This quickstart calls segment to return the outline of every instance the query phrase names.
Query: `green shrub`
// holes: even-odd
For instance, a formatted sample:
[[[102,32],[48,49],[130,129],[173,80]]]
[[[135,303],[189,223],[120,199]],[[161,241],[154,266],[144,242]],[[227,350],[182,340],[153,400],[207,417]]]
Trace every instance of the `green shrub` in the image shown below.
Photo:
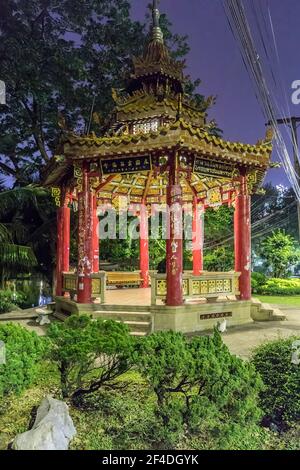
[[[234,257],[233,250],[229,247],[218,247],[213,249],[208,249],[204,251],[204,266],[205,270],[214,272],[217,271],[229,271],[233,269],[234,263]]]
[[[300,295],[300,279],[280,279],[270,278],[272,279],[267,279],[265,283],[256,287],[256,293],[263,295],[287,295],[285,296],[294,295]]]
[[[251,276],[252,290],[253,293],[258,293],[261,288],[261,287],[265,285],[267,281],[267,276],[262,273],[257,272],[253,272]]]
[[[45,345],[43,339],[39,338],[35,332],[30,332],[24,328],[17,324],[11,323],[6,324],[0,324],[0,340],[5,343],[6,355],[6,363],[0,366],[0,397],[13,392],[19,393],[29,386],[35,378],[37,371],[39,362],[43,354]]]
[[[14,305],[13,304],[12,298],[13,294],[11,291],[7,290],[0,290],[0,314],[2,313],[6,313],[10,312],[13,308]]]
[[[300,420],[300,366],[292,364],[291,360],[292,354],[292,344],[297,339],[293,338],[282,339],[271,342],[261,346],[256,350],[253,356],[252,361],[256,369],[260,374],[264,383],[265,389],[260,394],[261,405],[266,416],[266,419],[279,425],[288,424]]]
[[[255,426],[260,420],[261,412],[257,404],[258,394],[262,387],[262,383],[259,376],[252,365],[230,354],[228,349],[217,332],[211,337],[196,337],[190,340],[186,339],[182,334],[171,332],[151,334],[138,345],[136,359],[140,372],[147,380],[157,399],[157,427],[155,434],[160,442],[167,447],[171,446],[188,434],[190,436],[202,434],[213,436],[215,440],[230,434],[234,426],[244,427]]]
[[[278,434],[274,436],[274,441],[272,446],[271,449],[278,450],[300,450],[300,424],[298,423],[299,424],[292,425],[290,429],[283,433]]]
[[[0,293],[0,314],[3,313],[7,313],[13,310],[15,306],[21,307],[24,303],[25,299],[25,295],[23,293],[19,292],[14,292],[10,290],[1,290]]]
[[[130,369],[131,365],[129,359],[134,343],[133,339],[129,334],[129,329],[123,324],[112,321],[94,320],[84,315],[73,315],[63,323],[52,323],[48,329],[48,336],[50,341],[49,358],[57,364],[61,379],[61,387],[63,398],[71,397],[76,404],[81,397],[94,392],[104,385],[114,386],[116,379]]]

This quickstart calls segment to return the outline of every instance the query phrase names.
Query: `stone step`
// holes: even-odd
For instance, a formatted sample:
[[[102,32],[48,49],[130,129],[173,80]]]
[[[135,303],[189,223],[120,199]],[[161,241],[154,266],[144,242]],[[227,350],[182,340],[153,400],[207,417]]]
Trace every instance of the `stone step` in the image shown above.
[[[63,321],[65,321],[70,315],[60,312],[54,312],[53,316],[57,319]]]
[[[151,327],[152,325],[151,318],[147,318],[145,319],[149,321],[143,321],[143,319],[133,320],[132,317],[129,321],[125,319],[129,316],[127,311],[127,316],[126,318],[126,313],[125,311],[123,316],[123,314],[120,314],[116,317],[112,319],[118,323],[123,323],[128,326],[130,332],[142,332],[146,334],[151,332]],[[101,315],[100,317],[96,317],[102,319],[107,318],[105,313],[105,316]],[[135,316],[137,315],[136,313]]]
[[[252,299],[251,312],[252,319],[255,321],[261,322],[268,321],[282,321],[286,319],[286,317],[279,309],[275,308],[274,308],[270,305],[269,304],[260,302],[258,299]]]
[[[101,304],[97,304],[99,305],[94,305],[95,309],[97,312],[112,311],[120,311],[125,312],[123,311],[130,312],[150,312],[151,307],[150,306],[136,305],[117,305]]]
[[[127,321],[123,321],[124,324],[128,326],[131,332],[141,332],[146,334],[151,332],[151,322],[143,322]]]
[[[139,337],[143,337],[147,336],[148,333],[144,332],[132,331],[130,333],[131,336]]]
[[[262,304],[263,303],[259,300],[257,299],[253,299],[252,297],[252,305],[260,307]]]
[[[27,313],[21,310],[19,311],[20,310],[16,311],[12,311],[14,312],[0,314],[0,321],[5,321],[24,320],[36,319],[38,317],[38,313],[34,312],[29,312]]]
[[[274,309],[273,312],[271,319],[273,321],[282,321],[286,320],[286,315],[279,309]]]
[[[93,318],[98,318],[115,320],[139,322],[144,321],[150,321],[151,319],[151,314],[150,312],[146,312],[134,311],[136,312],[128,311],[117,311],[111,310],[113,311],[106,310],[108,311],[99,311],[93,312]]]

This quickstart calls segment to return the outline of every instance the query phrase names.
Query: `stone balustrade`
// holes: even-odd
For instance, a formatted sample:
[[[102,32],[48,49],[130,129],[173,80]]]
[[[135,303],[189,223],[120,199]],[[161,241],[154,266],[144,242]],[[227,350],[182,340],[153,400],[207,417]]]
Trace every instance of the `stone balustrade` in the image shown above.
[[[234,272],[203,272],[200,276],[195,276],[191,273],[188,272],[183,274],[183,296],[185,300],[191,299],[202,298],[206,299],[210,303],[217,301],[218,297],[222,297],[239,296],[239,281],[240,273]],[[151,273],[151,304],[156,305],[158,300],[165,301],[167,292],[167,283],[166,274]]]
[[[103,271],[99,271],[101,272],[91,274],[92,284],[92,298],[101,298],[101,303],[105,303],[106,279],[106,273]],[[77,273],[63,272],[63,293],[69,293],[71,298],[74,299],[75,294],[77,294],[78,277]]]

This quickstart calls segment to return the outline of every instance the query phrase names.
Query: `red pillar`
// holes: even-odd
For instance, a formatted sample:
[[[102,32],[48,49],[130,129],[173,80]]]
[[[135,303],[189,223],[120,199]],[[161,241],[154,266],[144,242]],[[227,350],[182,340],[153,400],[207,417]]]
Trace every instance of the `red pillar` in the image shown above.
[[[93,272],[98,274],[99,270],[99,243],[98,226],[99,222],[97,214],[97,196],[93,194]]]
[[[62,268],[63,272],[69,272],[70,252],[70,208],[66,206],[65,205],[62,209],[63,215],[63,263]]]
[[[93,205],[92,200],[93,196],[89,189],[88,167],[85,163],[83,166],[82,183],[82,192],[79,193],[78,198],[78,214],[79,218],[78,229],[78,277],[77,300],[78,303],[91,303],[92,291],[92,284],[91,275],[93,268]]]
[[[234,232],[235,238],[234,242],[235,250],[235,271],[242,273],[239,280],[240,300],[251,300],[251,223],[250,200],[247,189],[246,178],[244,174],[240,179],[240,188],[236,197],[235,205],[234,224]]]
[[[67,207],[68,201],[64,196],[61,200],[61,207],[58,208],[57,215],[57,245],[56,268],[56,295],[61,296],[63,292],[62,285],[63,287],[63,282],[62,273],[70,271],[69,270],[70,244],[70,210],[68,206]]]
[[[62,280],[63,264],[63,209],[61,206],[57,211],[57,234],[56,257],[56,288],[55,290],[56,296],[62,296],[62,284],[63,278]]]
[[[144,199],[141,204],[140,213],[140,268],[142,281],[141,286],[143,288],[149,288],[149,248],[148,225],[148,218],[147,209]]]
[[[169,233],[169,238],[167,241],[167,293],[166,304],[169,306],[179,306],[183,304],[183,291],[182,287],[183,269],[183,252],[182,229],[182,189],[178,181],[178,155],[173,155],[170,160],[169,186],[167,188],[167,202],[169,210],[169,218],[170,222]]]
[[[192,242],[193,258],[193,274],[196,276],[200,275],[203,271],[203,238],[204,232],[203,234],[204,226],[204,206],[199,206],[197,201],[197,197],[194,197],[193,202],[193,217],[192,226],[193,238]]]

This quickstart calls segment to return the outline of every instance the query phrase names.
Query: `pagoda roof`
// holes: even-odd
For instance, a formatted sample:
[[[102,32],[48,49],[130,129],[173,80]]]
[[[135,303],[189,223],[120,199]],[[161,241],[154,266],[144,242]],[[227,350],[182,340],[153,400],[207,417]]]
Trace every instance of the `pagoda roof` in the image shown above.
[[[66,135],[63,145],[64,151],[64,155],[68,158],[73,160],[92,159],[103,159],[121,156],[148,154],[175,149],[187,152],[191,152],[195,155],[200,155],[205,158],[210,158],[215,157],[228,162],[234,162],[244,166],[249,166],[267,169],[269,165],[270,156],[272,151],[272,145],[270,141],[263,141],[253,145],[227,141],[218,136],[212,135],[202,129],[196,128],[182,119],[180,119],[175,122],[161,127],[156,131],[151,131],[147,133],[130,134],[108,137],[97,137],[94,135],[84,136],[80,136],[72,134]]]
[[[45,170],[45,185],[76,187],[74,169],[84,161],[93,164],[92,179],[96,173],[96,188],[101,187],[97,197],[111,200],[117,195],[129,196],[135,202],[142,201],[146,193],[150,202],[160,202],[165,201],[169,167],[167,163],[162,163],[177,152],[181,162],[187,162],[179,166],[179,178],[183,191],[184,200],[189,201],[196,196],[203,200],[209,192],[217,191],[230,193],[235,190],[240,169],[246,170],[250,191],[255,191],[262,181],[269,166],[272,149],[272,134],[268,131],[265,139],[254,145],[228,141],[212,133],[206,122],[206,111],[214,98],[203,99],[200,103],[184,94],[183,63],[172,59],[163,39],[163,35],[159,23],[158,1],[153,0],[153,23],[148,43],[142,56],[134,59],[134,71],[126,88],[119,92],[113,88],[113,96],[116,106],[106,127],[106,135],[98,137],[93,133],[89,135],[79,135],[64,131],[59,147],[59,156],[52,159]],[[132,174],[103,174],[102,160],[107,162],[104,166],[109,167],[109,160],[127,159],[131,161],[131,157],[151,157],[151,170],[136,172]],[[202,165],[213,170],[204,171]],[[222,175],[222,179],[211,175]],[[118,162],[121,169],[124,162]],[[196,160],[199,165],[195,166]]]
[[[160,100],[155,94],[147,93],[143,91],[136,91],[132,97],[126,97],[123,102],[121,99],[116,99],[117,122],[132,122],[157,117],[165,117],[175,121],[178,113],[179,104],[177,96],[167,96]],[[204,125],[206,115],[205,110],[208,105],[207,101],[203,101],[203,111],[201,111],[197,108],[191,102],[184,100],[181,106],[181,115],[183,119],[195,126],[200,127]]]

